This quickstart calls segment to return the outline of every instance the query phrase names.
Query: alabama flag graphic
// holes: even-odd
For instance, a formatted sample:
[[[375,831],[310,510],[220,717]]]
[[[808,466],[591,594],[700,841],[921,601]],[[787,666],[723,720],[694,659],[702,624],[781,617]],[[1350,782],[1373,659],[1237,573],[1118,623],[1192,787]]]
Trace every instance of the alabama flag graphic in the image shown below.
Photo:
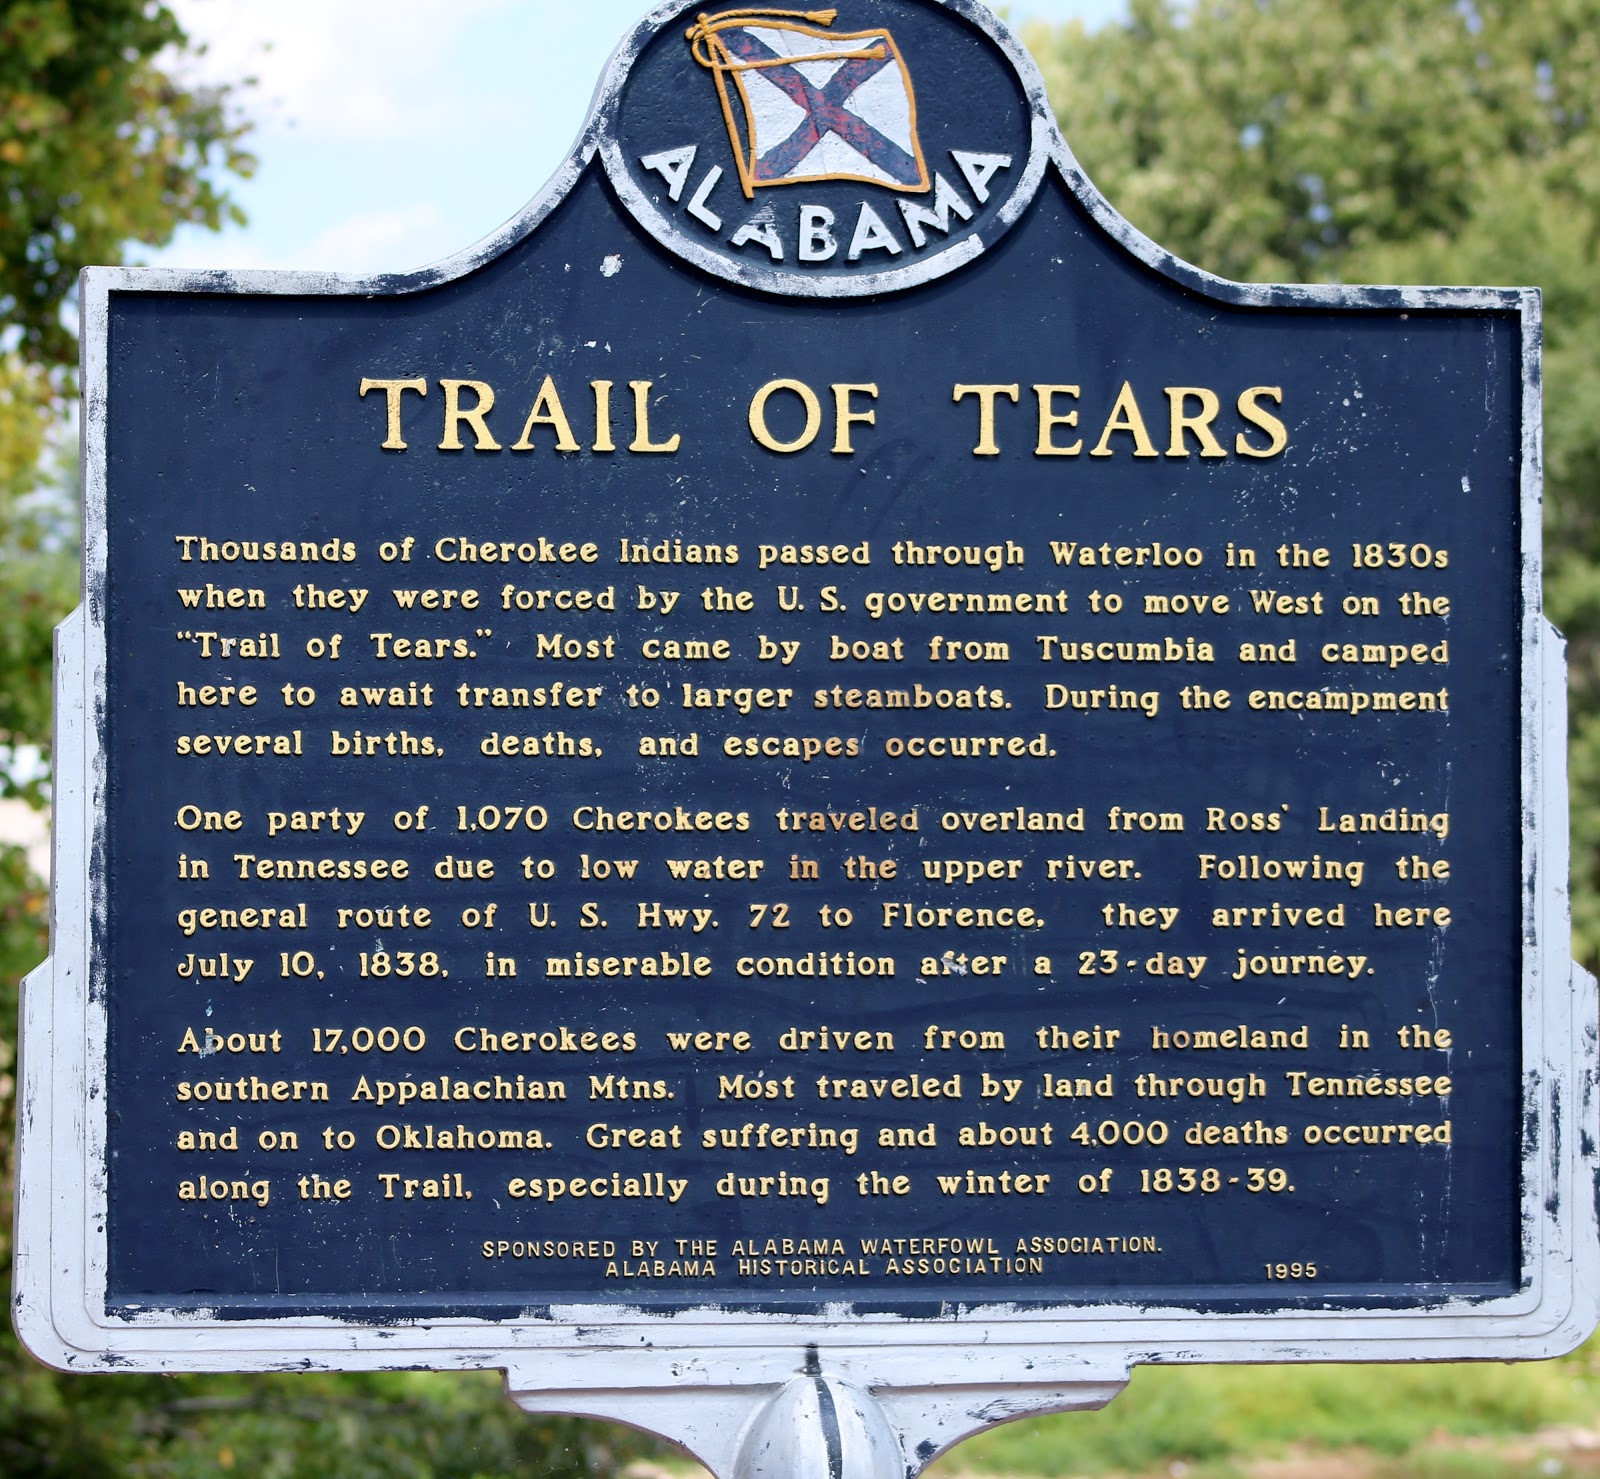
[[[926,192],[930,183],[917,136],[915,99],[908,70],[887,28],[844,34],[820,29],[832,24],[836,11],[797,12],[741,10],[700,17],[687,34],[696,60],[713,74],[745,196],[752,197],[756,187],[829,180],[856,180],[908,192]]]

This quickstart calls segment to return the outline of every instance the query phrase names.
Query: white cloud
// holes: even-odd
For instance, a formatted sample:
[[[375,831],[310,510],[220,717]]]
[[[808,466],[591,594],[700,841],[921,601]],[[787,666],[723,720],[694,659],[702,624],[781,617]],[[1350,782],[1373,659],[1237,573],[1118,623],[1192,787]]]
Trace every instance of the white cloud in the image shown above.
[[[176,268],[212,268],[223,266],[231,270],[319,270],[358,275],[411,270],[460,249],[459,235],[434,202],[425,200],[402,206],[358,211],[333,219],[312,235],[270,245],[245,233],[231,233],[223,239],[199,230],[182,232],[174,244],[154,256],[158,266]]]
[[[462,98],[440,85],[442,64],[463,33],[483,18],[516,8],[518,0],[387,0],[380,6],[359,0],[172,0],[170,6],[193,39],[206,45],[206,55],[189,64],[193,77],[209,81],[233,81],[250,75],[259,81],[248,107],[263,132],[291,127],[305,137],[336,139],[413,139],[460,121]],[[466,81],[465,68],[450,68],[455,80]]]
[[[298,266],[315,267],[346,273],[362,273],[412,269],[429,256],[427,247],[418,245],[437,238],[446,225],[442,214],[432,202],[424,201],[401,208],[355,214],[330,224],[296,253]]]
[[[177,232],[172,243],[156,251],[136,246],[129,248],[128,261],[135,265],[155,265],[163,268],[248,270],[277,269],[300,264],[286,261],[280,255],[264,248],[241,231],[233,230],[221,237],[195,227],[184,227]]]

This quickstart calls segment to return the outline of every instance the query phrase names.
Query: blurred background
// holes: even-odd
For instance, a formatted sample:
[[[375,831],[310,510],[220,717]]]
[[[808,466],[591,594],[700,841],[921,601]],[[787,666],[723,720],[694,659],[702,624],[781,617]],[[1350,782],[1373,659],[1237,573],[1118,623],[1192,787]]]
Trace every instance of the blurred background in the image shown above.
[[[46,955],[51,628],[77,601],[75,276],[82,265],[111,263],[374,272],[414,269],[473,244],[522,207],[566,154],[608,53],[640,13],[629,0],[273,0],[0,0],[0,1115],[0,1145],[10,1158],[16,980]],[[1034,0],[1007,13],[1044,71],[1069,144],[1110,202],[1150,237],[1211,271],[1240,280],[1539,285],[1546,300],[1546,610],[1570,641],[1573,954],[1592,970],[1600,956],[1600,55],[1600,0]],[[1542,1366],[1145,1370],[1105,1413],[1013,1423],[958,1448],[940,1473],[1357,1479],[1366,1475],[1547,1475],[1600,1469],[1600,1370],[1591,1348]],[[498,1376],[62,1377],[34,1364],[0,1331],[0,1475],[492,1476],[649,1474],[681,1462],[650,1440],[604,1424],[525,1418],[503,1401]],[[0,1258],[9,1259],[10,1163],[0,1166]]]

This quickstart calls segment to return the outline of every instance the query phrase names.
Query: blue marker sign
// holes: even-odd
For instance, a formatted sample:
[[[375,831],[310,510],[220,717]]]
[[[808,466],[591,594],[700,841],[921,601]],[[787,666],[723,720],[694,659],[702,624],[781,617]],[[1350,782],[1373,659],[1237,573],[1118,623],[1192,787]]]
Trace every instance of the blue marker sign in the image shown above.
[[[62,633],[56,951],[26,990],[18,1324],[32,1349],[69,1366],[505,1365],[529,1406],[605,1412],[671,1432],[726,1468],[734,1408],[666,1402],[664,1390],[723,1390],[737,1348],[749,1393],[847,1405],[910,1466],[987,1418],[861,1395],[957,1386],[1039,1408],[1103,1401],[1135,1359],[1320,1359],[1551,1353],[1593,1324],[1593,1147],[1573,1137],[1592,1093],[1593,992],[1567,963],[1561,651],[1539,610],[1538,295],[1530,291],[1245,287],[1211,278],[1137,236],[1092,189],[1059,137],[1031,63],[990,14],[964,0],[855,0],[826,11],[660,9],[624,42],[568,165],[503,233],[437,270],[384,279],[103,270],[86,278],[87,599]]]

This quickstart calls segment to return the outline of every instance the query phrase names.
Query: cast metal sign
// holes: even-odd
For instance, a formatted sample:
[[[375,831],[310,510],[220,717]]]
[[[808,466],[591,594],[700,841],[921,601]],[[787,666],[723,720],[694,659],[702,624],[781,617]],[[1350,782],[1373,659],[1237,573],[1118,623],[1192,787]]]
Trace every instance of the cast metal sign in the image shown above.
[[[1534,291],[1245,287],[1210,278],[1139,237],[1091,188],[1058,135],[1033,65],[989,12],[965,0],[849,0],[835,11],[658,9],[621,46],[567,166],[496,238],[435,270],[389,279],[95,269],[85,277],[86,590],[59,651],[55,947],[25,989],[16,1322],[31,1350],[66,1369],[502,1366],[526,1407],[613,1415],[678,1437],[720,1471],[761,1472],[798,1432],[854,1470],[902,1473],[997,1417],[1105,1401],[1135,1362],[1545,1355],[1575,1345],[1594,1323],[1593,990],[1567,962],[1562,651],[1539,608],[1539,299]]]

